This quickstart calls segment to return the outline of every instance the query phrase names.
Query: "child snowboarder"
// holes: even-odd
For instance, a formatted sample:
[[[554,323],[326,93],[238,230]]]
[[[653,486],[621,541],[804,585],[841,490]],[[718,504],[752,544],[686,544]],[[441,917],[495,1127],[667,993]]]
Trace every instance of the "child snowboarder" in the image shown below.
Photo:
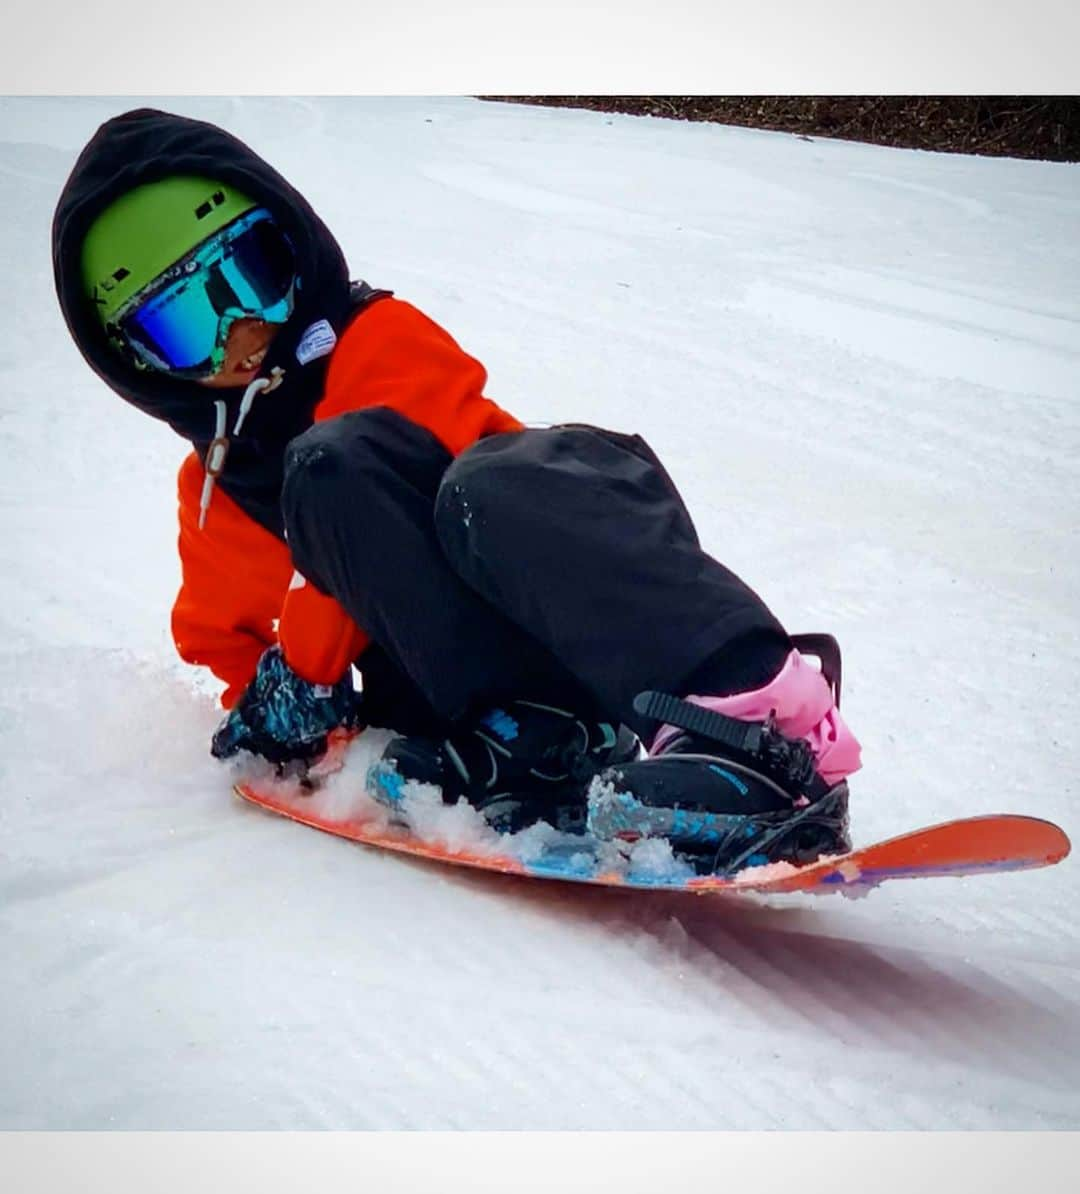
[[[588,827],[601,834],[662,833],[719,869],[758,846],[761,857],[804,860],[846,848],[847,776],[859,766],[859,746],[839,715],[839,651],[826,635],[793,640],[749,586],[701,550],[690,516],[665,470],[642,439],[582,424],[530,430],[484,395],[485,371],[445,331],[408,303],[350,279],[341,248],[304,198],[247,146],[215,125],[142,108],[105,122],[82,152],[60,196],[53,225],[54,280],[67,326],[90,366],[119,396],[169,425],[193,446],[179,474],[181,588],[171,616],[179,655],[222,678],[227,716],[212,740],[215,757],[250,751],[281,765],[317,758],[334,728],[366,722],[401,731],[372,774],[375,793],[391,803],[408,778],[439,784],[447,801],[464,796],[504,830],[542,818],[570,828],[588,819],[586,792],[598,776],[609,796]],[[353,694],[352,664],[362,674],[362,694]]]

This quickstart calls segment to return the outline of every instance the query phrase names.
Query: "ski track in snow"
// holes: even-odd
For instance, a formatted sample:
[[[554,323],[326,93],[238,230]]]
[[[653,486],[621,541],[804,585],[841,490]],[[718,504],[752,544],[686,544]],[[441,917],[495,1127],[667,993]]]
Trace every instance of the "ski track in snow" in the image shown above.
[[[460,871],[354,846],[264,814],[229,797],[230,776],[207,756],[217,687],[174,660],[167,615],[176,588],[174,477],[183,445],[104,391],[67,340],[53,297],[47,247],[52,204],[77,152],[99,121],[142,100],[0,99],[0,263],[25,286],[0,335],[0,631],[0,966],[6,978],[0,1051],[0,1128],[1080,1128],[1080,879],[1073,859],[1047,872],[890,885],[859,901],[794,897],[715,899],[609,891]],[[354,273],[418,303],[488,365],[491,394],[529,421],[587,420],[645,434],[682,487],[707,547],[747,577],[791,628],[834,631],[845,649],[845,711],[864,743],[866,767],[854,784],[854,834],[863,841],[952,816],[1010,810],[1053,818],[1075,837],[1080,476],[1080,167],[910,152],[700,125],[456,100],[156,99],[152,103],[219,122],[249,141],[305,191],[346,248]]]

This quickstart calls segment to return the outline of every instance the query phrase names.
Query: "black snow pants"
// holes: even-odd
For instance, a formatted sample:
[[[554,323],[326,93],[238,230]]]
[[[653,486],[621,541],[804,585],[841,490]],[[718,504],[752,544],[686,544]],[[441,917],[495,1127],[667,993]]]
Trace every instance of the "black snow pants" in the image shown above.
[[[316,424],[289,444],[282,500],[288,543],[295,566],[310,582],[337,600],[376,643],[360,659],[368,721],[408,732],[431,732],[472,712],[514,697],[560,703],[649,731],[631,707],[634,694],[649,688],[684,694],[688,678],[705,664],[722,684],[725,661],[747,672],[746,645],[767,642],[776,660],[786,653],[786,633],[758,596],[736,575],[703,552],[685,505],[659,460],[641,438],[580,425],[499,434],[479,441],[455,459],[431,433],[388,408],[372,408]]]

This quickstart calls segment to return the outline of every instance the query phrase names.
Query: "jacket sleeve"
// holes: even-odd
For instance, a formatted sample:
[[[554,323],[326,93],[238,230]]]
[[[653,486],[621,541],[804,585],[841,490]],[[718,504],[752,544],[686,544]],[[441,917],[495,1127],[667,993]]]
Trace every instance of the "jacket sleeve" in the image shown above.
[[[275,626],[292,570],[286,546],[252,520],[218,487],[204,527],[198,527],[199,499],[204,473],[201,461],[194,452],[184,460],[179,473],[179,547],[182,581],[172,612],[172,635],[181,658],[190,663],[207,667],[228,686],[221,699],[224,706],[229,709],[254,675],[259,656],[276,641]]]
[[[172,611],[172,633],[180,656],[189,663],[205,666],[226,683],[221,704],[230,709],[253,677],[261,654],[279,640],[291,667],[313,683],[335,683],[368,643],[367,637],[336,602],[296,577],[286,545],[253,521],[219,486],[202,529],[198,527],[199,501],[205,470],[194,452],[185,459],[179,475],[179,547],[183,582]]]
[[[369,637],[333,598],[323,593],[295,572],[282,607],[278,635],[286,661],[294,671],[312,683],[334,684],[370,643]]]
[[[494,433],[521,430],[524,424],[482,394],[488,377],[481,363],[467,354],[444,329],[407,302],[387,297],[376,302],[348,327],[334,353],[328,372],[326,392],[315,413],[318,421],[367,407],[386,406],[432,432],[454,456],[480,439]]]

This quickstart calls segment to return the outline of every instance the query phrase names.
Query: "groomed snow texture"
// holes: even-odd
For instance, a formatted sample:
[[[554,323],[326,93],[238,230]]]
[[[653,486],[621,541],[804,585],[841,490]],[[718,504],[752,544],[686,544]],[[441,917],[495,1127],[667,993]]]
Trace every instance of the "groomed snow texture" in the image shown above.
[[[357,847],[241,805],[208,750],[218,688],[175,660],[167,619],[177,584],[174,476],[186,446],[104,389],[67,339],[51,287],[50,212],[79,148],[101,121],[142,100],[21,98],[0,101],[0,255],[5,297],[0,344],[0,1129],[524,1128],[1080,1128],[1080,865],[1006,876],[890,884],[864,899],[707,899],[587,889],[451,870]],[[854,835],[862,842],[947,818],[1001,810],[1045,816],[1077,837],[1077,726],[1080,721],[1080,166],[928,154],[736,129],[456,99],[155,99],[154,104],[219,122],[251,143],[306,192],[345,246],[354,273],[421,306],[489,367],[489,394],[528,421],[589,421],[645,435],[684,491],[706,547],[748,579],[793,631],[831,630],[845,648],[845,713],[866,747],[853,798]]]

